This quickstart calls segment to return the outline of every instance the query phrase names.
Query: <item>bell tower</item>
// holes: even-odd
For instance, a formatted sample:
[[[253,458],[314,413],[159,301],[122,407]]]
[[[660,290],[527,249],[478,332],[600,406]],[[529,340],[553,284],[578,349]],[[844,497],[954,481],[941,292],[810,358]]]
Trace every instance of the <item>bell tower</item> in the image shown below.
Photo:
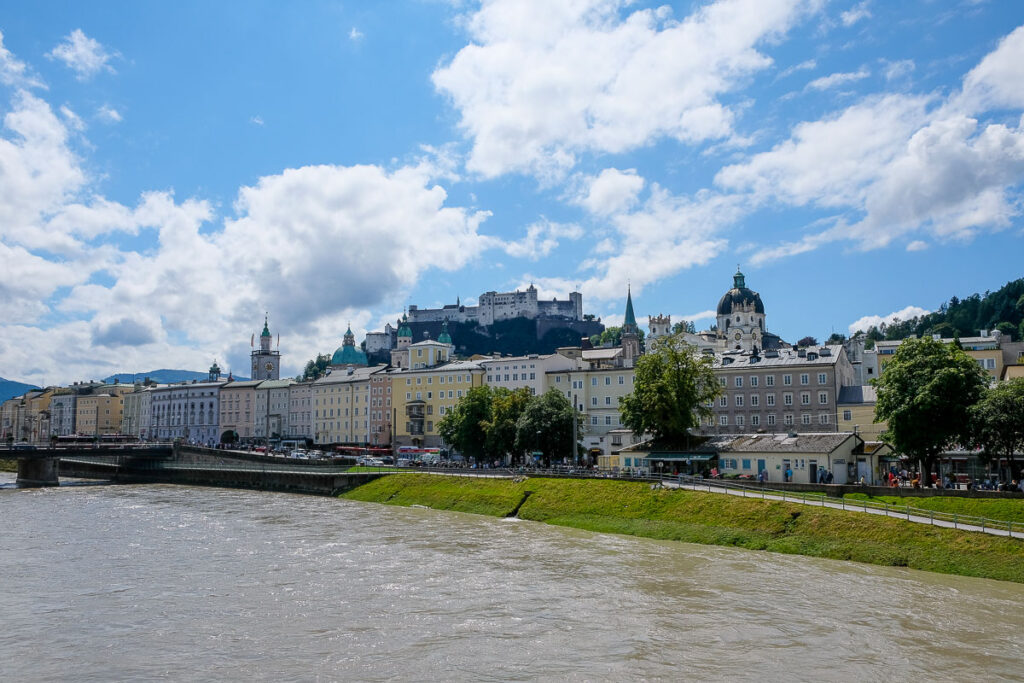
[[[260,345],[258,350],[254,349],[251,353],[251,379],[256,380],[279,379],[280,367],[280,350],[272,350],[272,336],[269,330],[268,317],[265,315],[265,324],[260,336]]]

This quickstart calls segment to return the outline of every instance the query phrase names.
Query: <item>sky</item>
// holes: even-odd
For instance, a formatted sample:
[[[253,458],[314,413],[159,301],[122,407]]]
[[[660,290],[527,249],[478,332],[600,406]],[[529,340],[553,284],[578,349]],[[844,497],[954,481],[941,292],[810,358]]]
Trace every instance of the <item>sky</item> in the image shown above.
[[[247,376],[251,335],[259,335],[266,313],[283,356],[283,374],[294,375],[318,352],[333,352],[350,324],[358,339],[400,316],[405,307],[475,302],[480,293],[536,286],[544,298],[582,291],[585,311],[619,325],[630,287],[638,318],[666,313],[706,329],[738,266],[765,303],[767,328],[788,341],[851,331],[883,320],[934,310],[950,297],[993,290],[1022,275],[1024,241],[1024,2],[1012,0],[737,0],[657,2],[614,0],[409,0],[405,2],[38,2],[0,4],[0,377],[50,385],[163,368],[203,370],[213,362]]]

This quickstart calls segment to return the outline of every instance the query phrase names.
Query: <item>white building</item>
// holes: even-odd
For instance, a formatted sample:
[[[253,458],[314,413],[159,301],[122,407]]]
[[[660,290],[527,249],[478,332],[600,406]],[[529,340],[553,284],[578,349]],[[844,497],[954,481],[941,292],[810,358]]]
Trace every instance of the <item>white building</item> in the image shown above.
[[[494,357],[477,361],[485,371],[485,383],[489,386],[506,388],[514,391],[521,388],[529,388],[533,395],[541,395],[549,388],[548,373],[572,370],[576,368],[576,361],[559,354],[537,355],[539,354],[511,357]]]
[[[313,439],[312,422],[312,382],[299,382],[289,385],[288,429],[285,436],[295,439]]]
[[[253,424],[254,435],[258,440],[267,439],[279,439],[290,433],[288,422],[291,408],[290,387],[294,384],[294,380],[265,380],[258,385],[255,390]]]
[[[488,291],[480,294],[477,306],[464,306],[457,300],[456,304],[436,309],[420,309],[414,305],[409,307],[408,318],[412,323],[450,321],[467,322],[474,321],[483,326],[488,326],[497,321],[521,317],[533,319],[544,317],[559,318],[578,321],[583,320],[582,294],[578,292],[571,292],[567,300],[553,299],[549,301],[539,300],[536,288],[531,284],[525,291],[503,292]]]
[[[182,439],[191,443],[215,445],[219,440],[219,394],[224,382],[194,382],[174,384],[155,388],[151,391],[150,407],[150,432],[147,438],[151,440],[165,440]]]

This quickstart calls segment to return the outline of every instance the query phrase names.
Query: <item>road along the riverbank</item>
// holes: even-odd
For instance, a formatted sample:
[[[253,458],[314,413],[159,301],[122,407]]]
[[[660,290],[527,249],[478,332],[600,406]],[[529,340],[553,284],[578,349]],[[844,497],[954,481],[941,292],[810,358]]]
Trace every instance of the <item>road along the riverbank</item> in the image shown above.
[[[777,501],[739,498],[693,491],[653,488],[647,483],[606,480],[575,480],[538,478],[492,479],[438,476],[427,474],[400,474],[380,478],[341,494],[348,499],[408,506],[415,505],[501,517],[508,516],[595,531],[838,559],[1024,583],[1024,541],[917,524],[907,521]]]

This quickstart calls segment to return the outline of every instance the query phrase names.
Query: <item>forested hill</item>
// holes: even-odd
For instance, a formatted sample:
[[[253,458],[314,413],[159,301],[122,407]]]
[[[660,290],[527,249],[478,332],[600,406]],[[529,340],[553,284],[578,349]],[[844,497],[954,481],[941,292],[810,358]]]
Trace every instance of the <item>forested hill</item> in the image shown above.
[[[998,330],[1018,341],[1024,338],[1024,277],[1009,282],[994,293],[988,291],[983,295],[976,293],[962,299],[954,296],[942,305],[935,312],[903,321],[897,320],[887,325],[873,326],[864,333],[868,340],[896,340],[914,336],[938,334],[945,338],[977,336],[981,330]]]

